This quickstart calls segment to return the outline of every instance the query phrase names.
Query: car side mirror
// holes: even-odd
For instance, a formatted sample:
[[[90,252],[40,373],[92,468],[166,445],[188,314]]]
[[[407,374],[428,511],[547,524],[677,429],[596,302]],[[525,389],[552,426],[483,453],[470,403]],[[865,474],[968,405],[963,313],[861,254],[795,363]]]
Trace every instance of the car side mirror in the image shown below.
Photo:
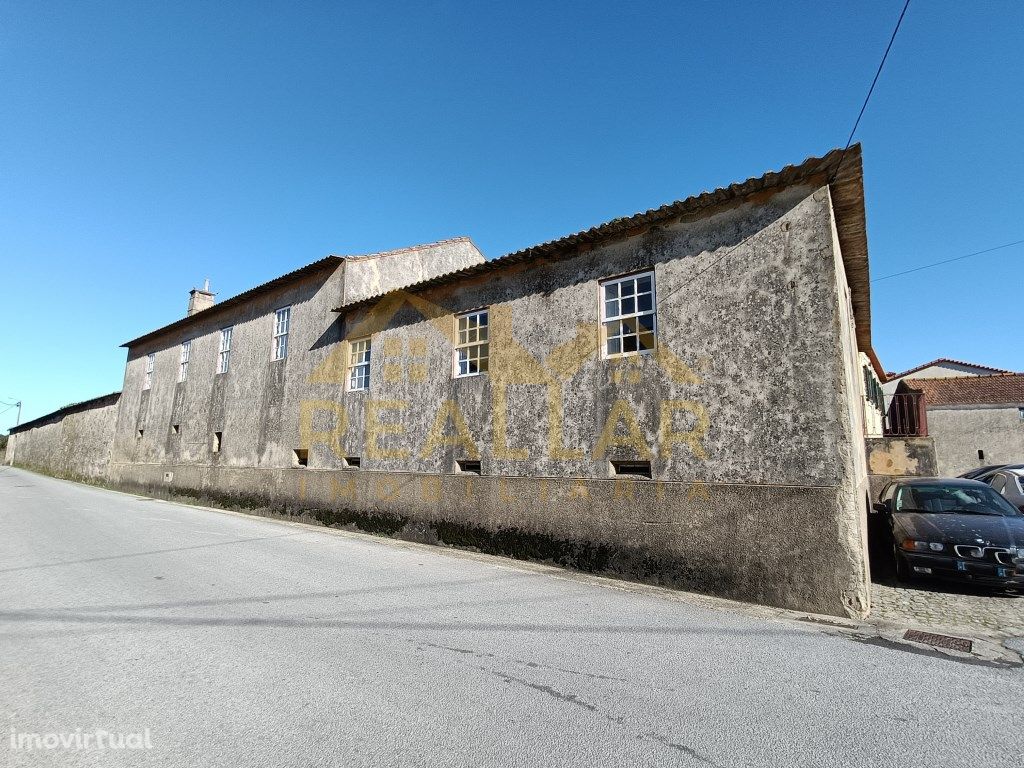
[[[872,506],[874,512],[885,514],[890,513],[889,502],[885,501],[878,501],[880,502],[875,502]]]

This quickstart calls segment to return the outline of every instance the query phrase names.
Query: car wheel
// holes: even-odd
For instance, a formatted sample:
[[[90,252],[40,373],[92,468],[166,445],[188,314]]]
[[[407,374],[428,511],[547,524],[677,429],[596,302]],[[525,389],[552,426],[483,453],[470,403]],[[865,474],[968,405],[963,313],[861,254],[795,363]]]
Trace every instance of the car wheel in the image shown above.
[[[898,549],[894,545],[893,552],[893,556],[895,567],[895,572],[897,579],[902,582],[910,581],[912,574],[910,567],[905,558]]]

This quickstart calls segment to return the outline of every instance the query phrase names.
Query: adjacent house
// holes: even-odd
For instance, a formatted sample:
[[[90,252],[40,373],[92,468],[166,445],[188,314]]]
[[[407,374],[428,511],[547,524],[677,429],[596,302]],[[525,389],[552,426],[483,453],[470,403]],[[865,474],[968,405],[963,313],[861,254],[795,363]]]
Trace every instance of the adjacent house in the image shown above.
[[[917,378],[916,374],[899,382],[896,396],[919,397],[924,407],[926,423],[922,424],[918,432],[929,435],[934,442],[938,473],[942,476],[956,476],[974,468],[995,464],[1024,462],[1024,373],[999,373],[986,375],[971,375],[942,378]]]
[[[208,289],[192,291],[189,315],[127,342],[128,360],[113,431],[107,480],[118,487],[303,512],[330,524],[538,559],[792,608],[860,617],[870,605],[865,520],[870,500],[864,435],[881,431],[880,367],[872,349],[867,245],[860,146],[855,146],[487,261],[466,238],[363,257],[328,257],[218,304]]]
[[[896,391],[899,384],[904,378],[911,377],[915,379],[936,378],[947,378],[969,376],[983,376],[1013,372],[1004,369],[946,358],[939,358],[899,373],[887,372],[883,390],[887,398],[891,397]]]

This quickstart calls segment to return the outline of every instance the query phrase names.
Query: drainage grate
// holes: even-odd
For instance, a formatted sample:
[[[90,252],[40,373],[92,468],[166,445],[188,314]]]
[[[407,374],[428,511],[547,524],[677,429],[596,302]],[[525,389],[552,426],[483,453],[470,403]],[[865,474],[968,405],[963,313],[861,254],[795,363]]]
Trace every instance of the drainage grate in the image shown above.
[[[907,630],[903,636],[905,640],[922,643],[935,647],[943,648],[968,653],[972,652],[972,641],[965,639],[914,630]]]

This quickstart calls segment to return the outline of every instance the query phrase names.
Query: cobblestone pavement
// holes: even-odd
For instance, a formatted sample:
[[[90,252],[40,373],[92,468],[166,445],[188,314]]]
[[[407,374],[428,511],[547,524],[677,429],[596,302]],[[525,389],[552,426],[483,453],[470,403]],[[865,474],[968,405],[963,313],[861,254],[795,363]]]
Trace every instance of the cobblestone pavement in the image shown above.
[[[872,612],[869,618],[913,625],[980,630],[1008,635],[1024,636],[1024,595],[1016,596],[938,582],[924,581],[908,584],[888,580],[872,583]]]

